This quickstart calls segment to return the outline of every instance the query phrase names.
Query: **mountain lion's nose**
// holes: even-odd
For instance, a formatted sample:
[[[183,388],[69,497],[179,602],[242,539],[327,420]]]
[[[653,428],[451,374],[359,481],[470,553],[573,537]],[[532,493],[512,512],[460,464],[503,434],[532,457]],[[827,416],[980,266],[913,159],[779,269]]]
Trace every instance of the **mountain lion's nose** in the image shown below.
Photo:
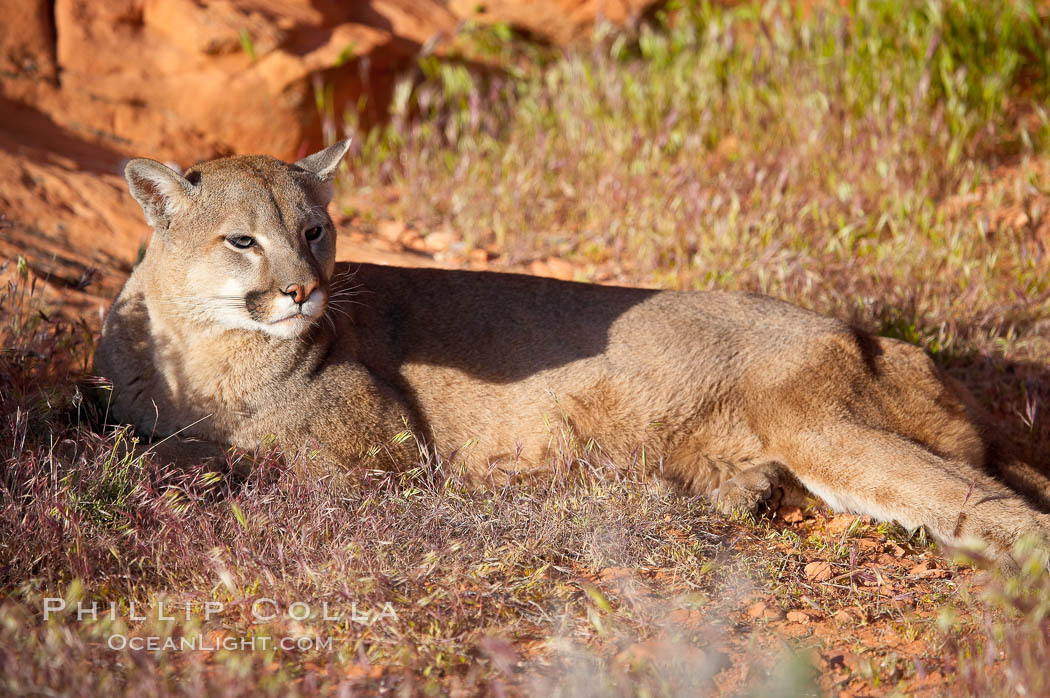
[[[312,280],[305,285],[301,284],[292,284],[281,290],[283,293],[290,296],[298,304],[305,302],[310,295],[318,286],[317,280]]]

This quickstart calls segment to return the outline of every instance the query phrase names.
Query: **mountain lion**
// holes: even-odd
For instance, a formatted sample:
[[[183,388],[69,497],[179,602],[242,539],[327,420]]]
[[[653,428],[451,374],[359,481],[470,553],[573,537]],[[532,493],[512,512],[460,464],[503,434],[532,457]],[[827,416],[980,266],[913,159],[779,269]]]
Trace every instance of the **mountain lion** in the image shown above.
[[[182,176],[152,159],[132,159],[125,168],[129,187],[154,231],[151,243],[107,315],[95,359],[97,372],[111,381],[110,415],[148,437],[194,437],[183,443],[252,449],[269,436],[289,452],[316,443],[322,458],[349,466],[366,462],[405,467],[420,458],[415,439],[456,460],[477,478],[542,469],[568,433],[579,443],[593,444],[616,463],[638,460],[731,510],[753,511],[768,501],[805,488],[833,507],[927,529],[942,542],[982,539],[1002,554],[1023,533],[1049,538],[1050,518],[1020,496],[1018,489],[1044,508],[1050,499],[1050,481],[1033,469],[993,452],[980,411],[970,396],[914,345],[867,334],[841,322],[768,297],[748,293],[658,291],[572,283],[512,274],[335,264],[335,227],[327,213],[333,178],[350,144],[345,141],[291,164],[265,156],[232,157],[199,164]]]

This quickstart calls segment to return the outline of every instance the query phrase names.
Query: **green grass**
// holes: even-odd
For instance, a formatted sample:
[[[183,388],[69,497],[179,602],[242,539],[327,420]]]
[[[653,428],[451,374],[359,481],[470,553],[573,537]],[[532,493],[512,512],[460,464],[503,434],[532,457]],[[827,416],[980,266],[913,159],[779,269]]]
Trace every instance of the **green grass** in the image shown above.
[[[549,480],[480,491],[449,475],[433,459],[404,474],[338,472],[261,451],[181,471],[122,455],[121,434],[98,433],[99,410],[76,385],[87,370],[95,335],[86,324],[70,326],[37,303],[28,271],[1,292],[0,425],[4,433],[0,487],[0,693],[302,695],[389,692],[416,694],[685,695],[694,687],[752,695],[907,691],[934,672],[946,677],[935,687],[986,695],[1048,692],[1050,580],[1036,556],[1015,577],[975,582],[967,567],[920,582],[893,568],[882,555],[922,562],[936,556],[922,536],[860,521],[833,535],[818,517],[801,524],[729,520],[658,482],[577,462]],[[673,3],[633,31],[599,28],[592,43],[563,50],[528,44],[506,27],[467,26],[445,55],[422,58],[419,76],[398,86],[388,123],[365,132],[352,112],[345,117],[360,149],[342,193],[382,187],[401,193],[388,212],[426,230],[447,224],[470,245],[495,246],[507,266],[554,254],[572,260],[582,279],[688,289],[736,288],[766,292],[924,346],[986,404],[999,427],[1040,463],[1050,462],[1050,312],[1048,118],[1050,25],[1029,2],[934,0],[927,2],[862,2],[800,10],[787,3],[735,6]],[[107,637],[126,632],[163,637],[331,637],[333,649],[178,652],[109,650]],[[807,610],[826,618],[847,607],[864,608],[867,620],[784,641],[778,611]],[[117,619],[42,618],[44,597],[118,602]],[[377,609],[389,601],[399,616],[371,624],[326,620],[317,613],[322,601]],[[311,603],[310,617],[254,622],[248,610],[260,598]],[[191,620],[130,620],[130,603],[155,609],[160,600],[192,606]],[[803,571],[814,560],[832,564],[834,584],[814,584]],[[334,130],[331,91],[319,84],[315,93],[326,129]],[[769,619],[746,613],[757,598],[772,609]],[[222,601],[224,611],[204,620],[207,601]],[[891,632],[920,649],[885,641]]]

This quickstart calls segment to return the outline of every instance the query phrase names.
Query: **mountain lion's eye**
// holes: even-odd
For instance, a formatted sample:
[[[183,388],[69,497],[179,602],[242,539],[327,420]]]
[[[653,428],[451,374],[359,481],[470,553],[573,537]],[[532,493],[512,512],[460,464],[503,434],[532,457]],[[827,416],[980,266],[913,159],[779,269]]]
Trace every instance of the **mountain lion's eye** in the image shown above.
[[[311,228],[306,231],[305,236],[306,240],[311,241],[316,241],[323,235],[324,231],[324,227],[319,225]]]
[[[249,236],[235,236],[227,238],[227,242],[234,247],[238,249],[247,249],[253,246],[255,242],[253,238]]]

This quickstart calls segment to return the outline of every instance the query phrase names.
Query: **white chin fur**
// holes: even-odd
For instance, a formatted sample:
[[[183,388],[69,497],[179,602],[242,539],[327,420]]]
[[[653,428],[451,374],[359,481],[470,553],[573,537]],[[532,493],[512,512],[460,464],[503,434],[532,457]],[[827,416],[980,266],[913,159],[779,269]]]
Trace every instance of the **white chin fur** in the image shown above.
[[[326,292],[320,289],[316,289],[310,295],[305,302],[300,305],[296,304],[291,298],[284,296],[275,299],[269,322],[259,324],[260,328],[271,335],[284,338],[295,338],[306,332],[324,313],[326,302]]]
[[[268,334],[281,338],[289,339],[298,337],[305,333],[314,323],[314,320],[299,317],[295,317],[272,323],[258,323],[258,327]]]

